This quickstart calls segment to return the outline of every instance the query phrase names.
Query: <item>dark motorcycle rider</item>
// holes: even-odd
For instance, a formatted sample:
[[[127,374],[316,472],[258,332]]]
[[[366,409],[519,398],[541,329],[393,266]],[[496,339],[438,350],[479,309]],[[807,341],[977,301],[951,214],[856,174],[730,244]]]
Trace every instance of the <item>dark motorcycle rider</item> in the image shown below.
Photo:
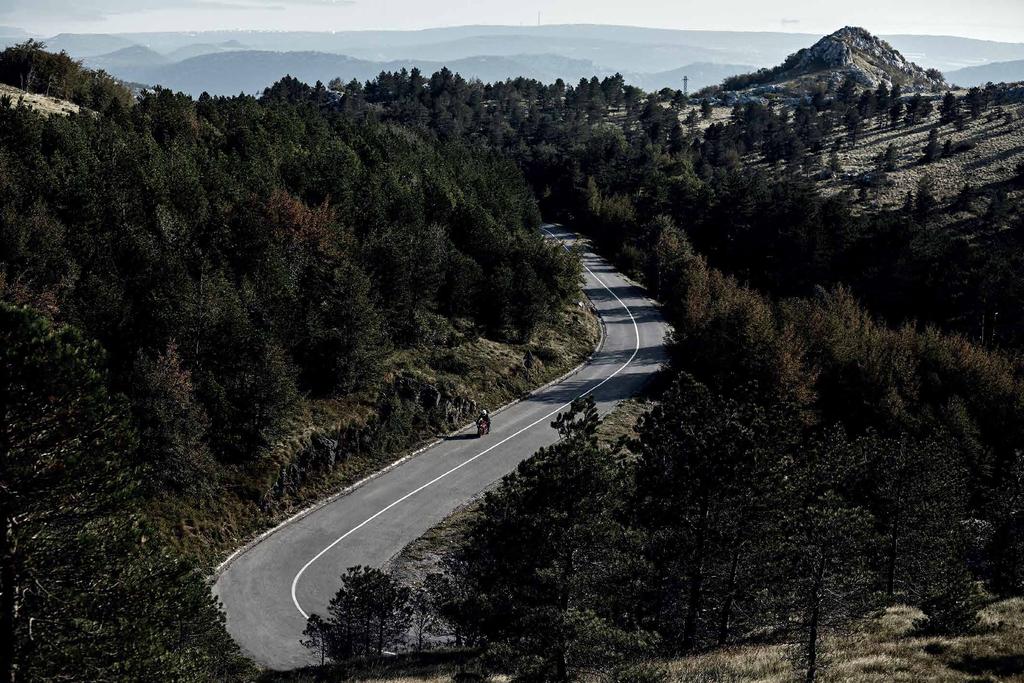
[[[486,409],[482,409],[477,419],[478,433],[489,433],[491,424],[489,413]]]

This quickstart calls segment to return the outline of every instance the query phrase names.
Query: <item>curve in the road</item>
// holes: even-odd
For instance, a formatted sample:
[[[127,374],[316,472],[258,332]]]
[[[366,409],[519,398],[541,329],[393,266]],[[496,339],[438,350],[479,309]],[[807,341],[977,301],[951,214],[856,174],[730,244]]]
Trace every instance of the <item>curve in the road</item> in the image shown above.
[[[337,588],[342,570],[356,564],[379,566],[452,511],[513,470],[519,462],[555,440],[556,433],[540,426],[581,396],[593,395],[601,412],[635,394],[664,361],[665,324],[657,308],[642,291],[592,253],[583,253],[584,289],[606,327],[602,344],[587,364],[568,378],[539,390],[497,415],[492,434],[500,439],[478,453],[469,428],[389,470],[351,492],[281,526],[226,562],[213,587],[224,606],[229,632],[249,655],[268,668],[285,669],[311,664],[311,658],[299,642],[309,611],[323,608]],[[553,225],[544,230],[568,248],[575,236]],[[433,496],[417,495],[433,487]]]
[[[291,595],[294,605],[305,620],[310,616],[302,607],[296,595],[296,588],[302,576],[309,567],[340,542],[391,509],[511,440],[542,422],[546,421],[572,405],[571,400],[524,427],[417,488],[391,503],[340,536],[313,557],[296,573],[291,585]],[[640,349],[640,332],[632,312],[606,284],[584,265],[584,269],[606,290],[614,297],[630,317],[635,332],[635,346],[633,352],[623,365],[606,378],[583,394],[572,400],[586,396],[615,377],[632,363]],[[548,227],[542,230],[551,237],[555,236]]]

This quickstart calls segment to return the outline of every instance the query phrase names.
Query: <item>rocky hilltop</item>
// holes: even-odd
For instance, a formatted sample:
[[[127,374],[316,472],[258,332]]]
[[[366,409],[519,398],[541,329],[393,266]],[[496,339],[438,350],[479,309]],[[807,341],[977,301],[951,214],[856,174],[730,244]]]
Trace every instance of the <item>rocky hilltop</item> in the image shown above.
[[[728,91],[757,89],[763,92],[773,90],[781,91],[822,87],[833,89],[850,77],[863,87],[876,87],[883,82],[890,86],[898,84],[905,91],[933,91],[943,87],[944,80],[940,71],[926,70],[906,59],[898,50],[861,27],[845,27],[788,57],[783,64],[773,68],[727,79],[722,88]]]

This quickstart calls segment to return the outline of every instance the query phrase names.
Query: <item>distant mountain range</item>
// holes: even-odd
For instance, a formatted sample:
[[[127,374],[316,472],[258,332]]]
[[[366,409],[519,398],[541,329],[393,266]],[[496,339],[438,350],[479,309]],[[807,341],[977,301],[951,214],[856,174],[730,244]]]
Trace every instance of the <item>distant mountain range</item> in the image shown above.
[[[445,65],[467,77],[492,81],[522,75],[548,81],[560,78],[572,83],[584,77],[622,73],[629,82],[649,90],[682,87],[682,76],[688,76],[691,90],[721,82],[725,77],[775,65],[821,37],[806,33],[695,31],[595,25],[553,25],[533,27],[509,26],[466,26],[413,31],[281,32],[263,31],[162,32],[125,34],[63,34],[43,39],[51,49],[61,50],[128,81],[164,85],[191,93],[233,94],[258,91],[288,73],[309,80],[366,78],[388,69],[417,66],[426,73]],[[882,37],[909,59],[925,67],[947,71],[1024,59],[1024,44],[992,42],[953,37],[903,35]],[[0,46],[24,40],[29,34],[13,27],[0,27]]]
[[[218,95],[256,93],[286,74],[310,83],[338,78],[343,81],[372,79],[382,72],[417,68],[427,75],[446,67],[466,78],[492,82],[518,76],[549,82],[562,78],[571,83],[597,75],[601,77],[612,73],[591,62],[550,55],[477,56],[446,61],[408,60],[374,61],[320,52],[277,52],[246,50],[223,51],[171,62],[157,53],[138,46],[84,60],[92,68],[102,68],[129,82],[156,84],[197,95],[203,92]],[[696,89],[719,82],[726,76],[751,69],[744,65],[694,64],[667,72],[629,75],[629,81],[647,90],[657,90],[665,87],[682,88],[684,75],[688,77],[691,88]]]
[[[173,63],[111,69],[111,73],[130,81],[157,84],[196,95],[202,92],[218,95],[259,92],[284,75],[290,75],[310,83],[317,81],[327,82],[337,76],[346,82],[355,79],[362,81],[372,79],[382,72],[418,67],[428,75],[445,66],[467,78],[478,78],[485,81],[503,80],[516,74],[550,83],[568,74],[577,79],[594,75],[598,70],[593,63],[546,55],[526,55],[510,57],[481,56],[440,62],[421,60],[401,60],[390,62],[380,62],[321,52],[281,52],[238,50],[201,55]],[[110,56],[85,60],[90,67],[111,63]]]
[[[952,71],[946,73],[947,80],[951,83],[966,87],[985,85],[990,82],[999,83],[1024,82],[1024,59],[1005,62],[999,62]]]

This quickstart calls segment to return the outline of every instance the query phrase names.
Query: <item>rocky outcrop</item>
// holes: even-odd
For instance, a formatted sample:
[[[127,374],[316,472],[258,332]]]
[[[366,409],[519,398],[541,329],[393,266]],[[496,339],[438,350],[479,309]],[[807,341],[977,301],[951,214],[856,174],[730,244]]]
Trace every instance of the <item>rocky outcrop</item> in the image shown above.
[[[434,385],[408,375],[398,375],[380,395],[375,415],[364,425],[313,433],[305,439],[288,462],[281,465],[276,479],[262,497],[261,507],[265,513],[280,503],[296,497],[304,485],[313,479],[325,476],[353,456],[371,454],[391,454],[410,448],[429,435],[448,432],[476,415],[478,405],[471,399],[451,394]]]
[[[941,86],[944,82],[940,74],[928,72],[907,59],[889,44],[862,28],[846,27],[818,41],[814,46],[798,52],[794,67],[795,75],[824,71],[834,72],[843,77],[852,75],[862,86],[875,87],[884,82],[888,85],[898,84],[904,88],[930,89]]]
[[[938,71],[926,71],[906,58],[885,41],[858,27],[845,27],[792,55],[781,65],[752,74],[727,79],[723,87],[726,91],[745,92],[756,95],[766,94],[769,87],[791,95],[796,91],[808,92],[813,86],[824,86],[832,91],[849,77],[863,87],[874,88],[883,83],[890,87],[897,84],[906,92],[923,92],[941,89],[944,85],[944,79]]]

